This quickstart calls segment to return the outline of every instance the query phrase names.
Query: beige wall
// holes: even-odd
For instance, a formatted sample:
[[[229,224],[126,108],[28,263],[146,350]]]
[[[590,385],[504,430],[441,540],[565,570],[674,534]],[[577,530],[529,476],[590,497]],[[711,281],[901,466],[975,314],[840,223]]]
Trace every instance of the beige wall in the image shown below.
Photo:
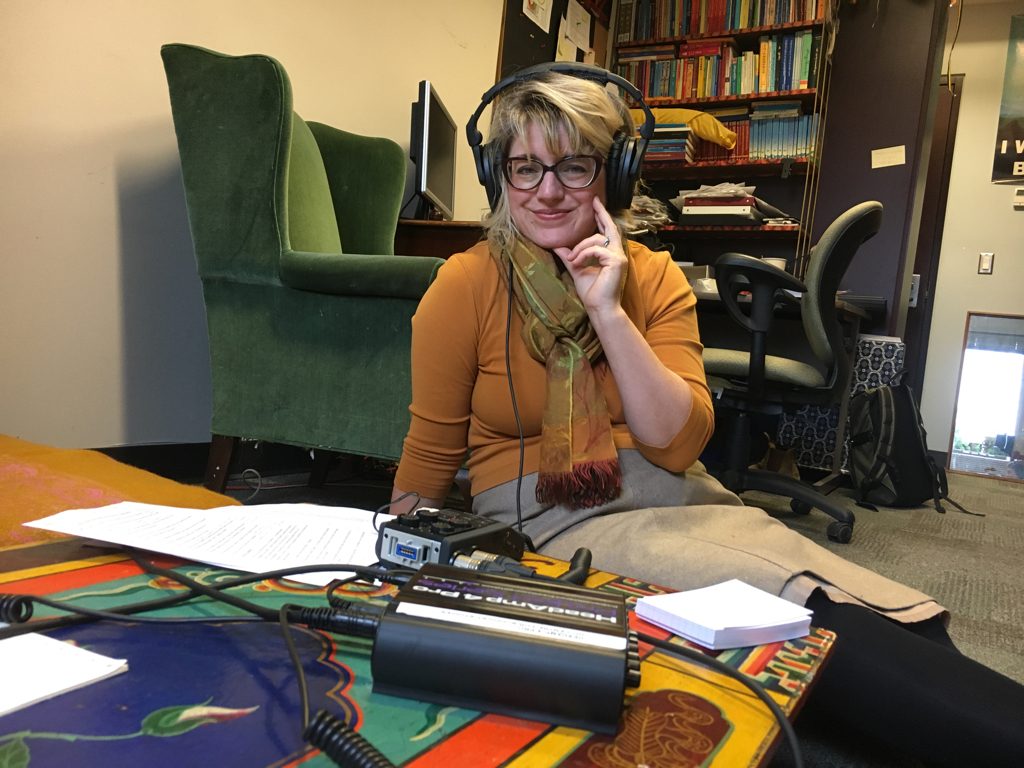
[[[1024,1],[983,3],[967,1],[952,58],[951,72],[965,74],[952,167],[921,406],[930,449],[946,452],[949,445],[967,311],[1024,314],[1024,211],[1015,211],[1012,206],[1015,185],[992,185],[991,172],[1011,16],[1024,14]],[[982,251],[995,252],[994,275],[977,275],[978,254]],[[954,21],[951,10],[951,35]]]
[[[209,370],[200,287],[195,273],[159,46],[166,42],[191,42],[230,54],[266,52],[282,61],[291,76],[296,108],[303,116],[357,132],[387,136],[407,147],[411,105],[420,79],[433,80],[456,121],[463,124],[495,77],[502,0],[381,0],[369,3],[343,0],[0,0],[0,235],[3,239],[0,287],[0,429],[2,433],[60,446],[96,447],[129,444],[195,442],[209,439]],[[456,218],[477,219],[486,201],[464,146],[457,160]]]

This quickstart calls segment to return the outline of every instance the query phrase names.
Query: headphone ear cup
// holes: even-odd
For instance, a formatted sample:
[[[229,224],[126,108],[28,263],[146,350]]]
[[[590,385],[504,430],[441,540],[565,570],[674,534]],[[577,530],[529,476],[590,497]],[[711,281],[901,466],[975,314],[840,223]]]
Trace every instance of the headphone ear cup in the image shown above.
[[[478,175],[484,186],[490,208],[494,211],[501,196],[501,170],[500,166],[501,161],[499,148],[489,143],[482,147],[479,158],[480,166]]]
[[[636,139],[627,137],[624,133],[617,134],[609,151],[606,174],[606,193],[609,209],[614,210],[621,210],[631,207],[635,184],[639,169],[636,156],[638,148],[638,143]]]

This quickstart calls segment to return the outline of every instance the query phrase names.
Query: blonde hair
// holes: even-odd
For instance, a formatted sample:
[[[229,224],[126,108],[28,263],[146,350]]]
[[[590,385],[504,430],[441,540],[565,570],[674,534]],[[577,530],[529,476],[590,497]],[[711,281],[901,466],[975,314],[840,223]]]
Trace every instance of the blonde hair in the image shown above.
[[[515,238],[517,231],[508,202],[507,184],[501,169],[508,149],[515,139],[524,139],[530,126],[538,126],[549,150],[555,153],[562,152],[562,130],[567,138],[569,151],[574,154],[599,154],[605,161],[617,135],[634,136],[635,126],[627,106],[619,96],[596,82],[571,75],[549,72],[511,86],[501,93],[493,104],[487,150],[501,149],[493,154],[494,162],[491,169],[501,190],[498,202],[482,222],[489,237],[503,247],[509,245]],[[633,221],[628,209],[609,211],[621,233]]]

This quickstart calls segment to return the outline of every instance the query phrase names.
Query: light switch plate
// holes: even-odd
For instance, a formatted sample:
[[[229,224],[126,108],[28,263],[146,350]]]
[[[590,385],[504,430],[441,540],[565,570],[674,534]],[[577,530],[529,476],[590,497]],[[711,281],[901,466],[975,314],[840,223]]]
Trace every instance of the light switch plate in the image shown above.
[[[978,274],[993,274],[994,258],[994,252],[980,252],[979,255],[978,270]]]

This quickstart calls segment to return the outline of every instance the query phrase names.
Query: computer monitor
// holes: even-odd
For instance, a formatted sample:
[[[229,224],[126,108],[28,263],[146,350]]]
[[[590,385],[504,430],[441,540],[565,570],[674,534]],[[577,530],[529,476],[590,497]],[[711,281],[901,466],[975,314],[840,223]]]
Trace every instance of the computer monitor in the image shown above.
[[[410,155],[415,167],[415,191],[420,201],[417,212],[417,219],[442,218],[446,220],[453,219],[457,127],[431,83],[424,79],[419,84],[418,99],[412,104]]]

